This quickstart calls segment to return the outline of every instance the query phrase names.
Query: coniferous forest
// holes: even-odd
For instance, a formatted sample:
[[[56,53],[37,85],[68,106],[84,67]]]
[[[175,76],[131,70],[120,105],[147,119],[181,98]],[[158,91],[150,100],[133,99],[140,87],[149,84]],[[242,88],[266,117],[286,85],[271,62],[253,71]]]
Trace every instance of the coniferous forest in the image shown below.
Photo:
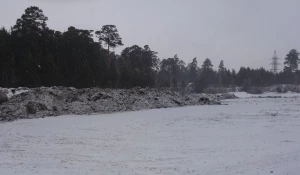
[[[286,55],[284,63],[284,70],[278,73],[274,73],[263,68],[257,69],[252,69],[248,67],[241,67],[238,71],[234,70],[230,70],[226,68],[226,62],[214,63],[208,58],[194,58],[191,63],[186,63],[180,59],[180,55],[176,55],[166,59],[159,59],[156,52],[152,50],[150,46],[142,46],[134,45],[123,50],[120,55],[115,54],[111,49],[124,45],[122,39],[118,32],[117,27],[113,25],[105,25],[101,28],[95,30],[81,29],[71,26],[64,32],[56,31],[47,27],[47,21],[48,19],[41,9],[37,7],[29,7],[10,29],[4,28],[0,28],[0,87],[21,87],[58,86],[69,86],[79,88],[90,87],[113,88],[152,87],[160,87],[184,88],[191,84],[196,92],[200,92],[205,88],[210,86],[221,87],[250,86],[267,86],[277,84],[296,84],[300,83],[300,73],[298,70],[298,64],[300,63],[298,50],[293,49]]]

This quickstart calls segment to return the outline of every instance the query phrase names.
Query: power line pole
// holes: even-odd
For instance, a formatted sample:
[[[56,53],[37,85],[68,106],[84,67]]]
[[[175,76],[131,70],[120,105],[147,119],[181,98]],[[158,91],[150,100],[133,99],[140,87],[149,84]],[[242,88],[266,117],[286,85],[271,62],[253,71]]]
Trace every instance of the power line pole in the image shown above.
[[[271,62],[272,67],[271,72],[274,72],[272,73],[277,74],[279,70],[278,68],[279,62],[278,61],[279,59],[277,55],[276,51],[275,49],[272,59],[272,64]]]

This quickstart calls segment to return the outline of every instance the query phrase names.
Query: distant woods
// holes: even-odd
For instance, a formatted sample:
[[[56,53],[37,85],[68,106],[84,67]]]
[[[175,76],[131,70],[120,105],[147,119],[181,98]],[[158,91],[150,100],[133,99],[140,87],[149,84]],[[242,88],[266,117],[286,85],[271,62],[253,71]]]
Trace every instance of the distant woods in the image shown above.
[[[223,60],[217,65],[213,65],[212,60],[206,58],[201,65],[195,57],[191,62],[187,64],[176,55],[167,59],[160,60],[157,55],[158,53],[154,51],[147,45],[142,47],[136,45],[125,48],[119,56],[110,50],[124,44],[115,25],[106,25],[96,31],[76,28],[71,25],[65,32],[61,32],[50,29],[47,25],[48,18],[44,15],[42,10],[37,7],[29,7],[21,17],[11,29],[0,28],[0,87],[17,87],[22,86],[27,87],[50,86],[70,86],[79,88],[88,87],[117,88],[130,88],[138,86],[143,87],[170,87],[180,89],[191,87],[195,92],[200,92],[205,88],[209,86],[223,86],[227,87],[242,86],[263,86],[275,84],[294,84],[300,83],[300,74],[298,70],[299,58],[299,53],[294,49],[287,54],[284,64],[284,71],[279,73],[275,74],[262,68],[258,69],[253,69],[242,67],[238,71],[226,69],[226,64]],[[99,39],[95,42],[93,37],[94,35]],[[212,68],[218,67],[217,71]]]

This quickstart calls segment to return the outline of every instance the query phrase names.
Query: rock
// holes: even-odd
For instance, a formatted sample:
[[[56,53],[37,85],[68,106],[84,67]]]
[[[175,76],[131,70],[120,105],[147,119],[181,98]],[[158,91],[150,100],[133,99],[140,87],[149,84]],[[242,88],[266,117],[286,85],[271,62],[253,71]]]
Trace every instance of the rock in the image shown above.
[[[181,102],[175,99],[170,99],[177,104],[177,105],[182,106]]]
[[[104,92],[99,92],[95,94],[89,99],[92,101],[97,101],[101,99],[107,99],[112,98],[112,96]]]
[[[217,101],[216,101],[212,104],[217,105],[222,105],[221,102]]]
[[[35,102],[29,101],[31,102],[28,102],[26,106],[26,110],[28,114],[35,114],[40,111],[44,111],[47,110],[47,106],[46,105],[41,103]]]
[[[4,103],[8,101],[8,98],[6,94],[2,91],[0,91],[0,104]]]
[[[68,89],[72,91],[75,91],[77,89],[73,87],[69,87]]]
[[[71,95],[66,98],[66,102],[71,103],[79,100],[78,94],[69,94]]]
[[[226,94],[223,94],[219,96],[218,95],[218,99],[222,100],[231,99],[237,99],[238,97],[233,94],[229,93],[224,93]]]
[[[271,116],[277,116],[278,112],[276,113],[271,113]]]
[[[208,101],[209,103],[209,98],[205,97],[201,97],[199,100],[199,102],[203,102],[205,105]]]
[[[50,90],[49,95],[51,95],[57,97],[58,95],[51,91]]]
[[[52,109],[54,111],[58,111],[58,110],[57,106],[53,106]]]
[[[146,90],[144,89],[140,89],[138,90],[139,94],[144,95],[146,94]]]

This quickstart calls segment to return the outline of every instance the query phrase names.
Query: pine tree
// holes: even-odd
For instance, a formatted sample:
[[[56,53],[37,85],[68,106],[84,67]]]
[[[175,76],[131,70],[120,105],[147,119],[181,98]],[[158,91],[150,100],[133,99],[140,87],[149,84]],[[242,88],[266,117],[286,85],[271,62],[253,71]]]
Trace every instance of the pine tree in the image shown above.
[[[43,13],[43,9],[42,11],[39,7],[33,6],[31,6],[25,10],[25,12],[21,17],[21,18],[17,20],[16,24],[13,28],[13,31],[22,31],[22,34],[26,33],[39,32],[48,29],[46,22],[49,19]]]
[[[204,84],[199,86],[201,87],[206,87],[215,83],[216,79],[216,75],[217,73],[213,70],[213,66],[211,60],[208,58],[203,62],[202,69],[199,79],[198,77],[198,84]]]
[[[119,35],[118,31],[115,25],[104,25],[101,30],[95,32],[98,38],[100,43],[104,42],[108,47],[108,51],[107,49],[108,55],[108,68],[110,68],[110,48],[115,48],[123,45],[122,40],[122,39]]]
[[[226,71],[225,73],[226,70],[224,66],[224,63],[222,59],[219,65],[218,76],[218,84],[221,86],[225,85],[224,84],[225,75]]]
[[[194,58],[192,62],[189,64],[188,65],[189,77],[190,81],[194,83],[197,77],[197,67],[198,69],[197,62],[197,58]]]
[[[208,71],[212,70],[213,65],[212,64],[211,60],[209,58],[205,58],[207,59],[203,62],[202,68],[204,71]]]
[[[43,13],[43,11],[38,7],[33,6],[26,9],[25,12],[13,27],[11,32],[13,45],[13,49],[15,60],[16,76],[20,85],[24,86],[26,85],[30,87],[43,85],[41,74],[50,71],[41,72],[41,67],[42,63],[46,64],[47,60],[45,60],[47,56],[48,52],[49,43],[47,43],[51,33],[48,28],[46,22],[48,19]]]
[[[224,65],[224,61],[222,59],[219,65],[219,72],[224,72],[225,68]]]
[[[290,73],[295,72],[298,70],[298,65],[300,62],[299,56],[299,52],[297,50],[293,49],[286,55],[284,64],[285,64],[284,68],[284,72]]]
[[[11,40],[11,36],[10,32],[5,29],[6,28],[1,28],[0,31],[0,87],[7,87],[12,86],[14,78],[14,61],[13,54],[11,46],[12,45]]]

